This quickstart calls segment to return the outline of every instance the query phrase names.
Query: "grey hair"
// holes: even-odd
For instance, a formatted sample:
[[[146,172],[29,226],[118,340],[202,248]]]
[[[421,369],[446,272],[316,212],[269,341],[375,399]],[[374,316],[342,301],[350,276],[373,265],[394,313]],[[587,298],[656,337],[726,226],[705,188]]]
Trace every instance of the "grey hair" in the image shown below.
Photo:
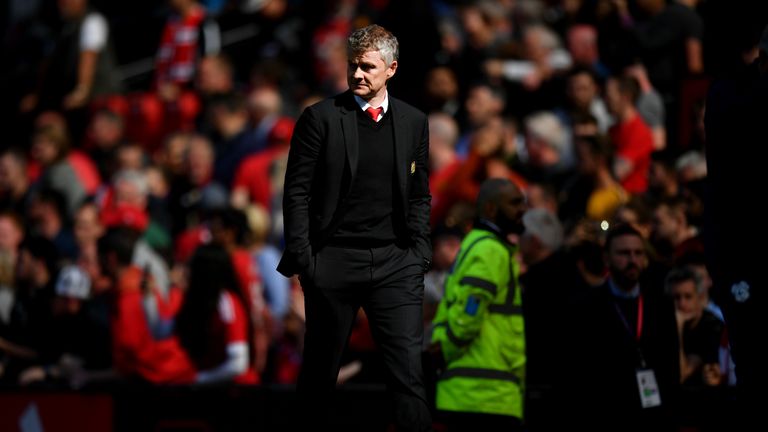
[[[562,156],[567,154],[569,144],[566,132],[561,122],[555,114],[547,111],[541,111],[531,114],[525,121],[526,129],[532,136],[541,140],[554,149]]]
[[[541,46],[550,51],[560,48],[561,44],[557,34],[544,25],[538,24],[533,24],[525,28],[524,35],[527,37],[534,35],[538,36],[538,41],[541,45]]]
[[[685,153],[677,159],[676,164],[675,164],[677,172],[680,172],[689,169],[696,179],[707,177],[707,170],[706,159],[703,154],[697,151],[690,151]]]
[[[666,294],[671,295],[673,287],[685,281],[693,281],[695,286],[695,290],[697,294],[703,294],[706,288],[702,277],[698,272],[687,266],[683,267],[677,267],[670,270],[665,279],[664,286]]]
[[[440,112],[429,114],[428,119],[430,137],[436,137],[441,139],[452,148],[455,147],[459,137],[459,131],[458,126],[453,116]]]
[[[149,184],[146,176],[143,172],[136,170],[128,170],[124,169],[116,173],[113,178],[113,184],[116,185],[121,182],[126,182],[131,183],[145,198],[149,193]]]
[[[522,219],[525,230],[524,235],[531,235],[536,237],[548,249],[552,251],[558,250],[562,246],[564,235],[562,225],[556,215],[555,215],[548,210],[543,208],[531,208],[524,214]]]
[[[378,51],[386,64],[390,65],[399,58],[399,44],[397,38],[390,32],[381,26],[373,24],[363,28],[355,30],[348,38],[347,47],[347,53],[350,58],[363,54],[370,51]]]

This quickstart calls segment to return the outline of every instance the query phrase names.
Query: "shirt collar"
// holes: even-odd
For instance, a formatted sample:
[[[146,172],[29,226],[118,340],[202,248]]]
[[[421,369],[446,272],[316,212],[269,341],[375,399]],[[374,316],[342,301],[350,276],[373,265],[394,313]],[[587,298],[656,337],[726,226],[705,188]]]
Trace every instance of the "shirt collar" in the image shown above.
[[[362,110],[362,111],[366,111],[368,107],[373,107],[370,103],[357,95],[354,95],[355,100]],[[383,110],[381,115],[383,116],[388,110],[389,101],[388,100],[388,92],[385,91],[385,98],[380,106]]]
[[[609,278],[608,281],[611,292],[614,296],[618,298],[629,299],[634,299],[639,297],[640,291],[640,286],[641,285],[637,284],[628,292],[621,289],[615,284],[613,280]]]
[[[508,236],[504,233],[498,225],[491,221],[485,218],[480,217],[475,220],[473,228],[484,230],[490,232],[495,235],[505,244],[511,246],[517,246],[514,244],[510,243]]]

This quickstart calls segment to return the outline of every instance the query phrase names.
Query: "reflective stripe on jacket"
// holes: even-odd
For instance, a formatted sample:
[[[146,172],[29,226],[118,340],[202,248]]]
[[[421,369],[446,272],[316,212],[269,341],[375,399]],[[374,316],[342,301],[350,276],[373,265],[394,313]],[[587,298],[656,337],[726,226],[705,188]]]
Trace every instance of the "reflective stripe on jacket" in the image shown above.
[[[515,416],[522,419],[526,357],[521,295],[517,280],[519,268],[514,258],[516,248],[504,242],[492,232],[476,228],[470,232],[464,240],[453,267],[445,283],[445,294],[439,306],[434,322],[433,342],[440,342],[446,365],[445,372],[439,377],[436,399],[437,408],[443,410]]]

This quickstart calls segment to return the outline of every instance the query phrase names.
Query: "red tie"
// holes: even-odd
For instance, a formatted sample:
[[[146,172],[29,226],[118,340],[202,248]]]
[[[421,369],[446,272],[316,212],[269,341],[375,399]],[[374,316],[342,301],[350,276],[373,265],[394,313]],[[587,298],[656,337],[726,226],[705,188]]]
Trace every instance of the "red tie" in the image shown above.
[[[371,106],[366,109],[367,114],[368,113],[372,120],[376,122],[378,119],[379,114],[383,111],[383,107],[375,108]]]

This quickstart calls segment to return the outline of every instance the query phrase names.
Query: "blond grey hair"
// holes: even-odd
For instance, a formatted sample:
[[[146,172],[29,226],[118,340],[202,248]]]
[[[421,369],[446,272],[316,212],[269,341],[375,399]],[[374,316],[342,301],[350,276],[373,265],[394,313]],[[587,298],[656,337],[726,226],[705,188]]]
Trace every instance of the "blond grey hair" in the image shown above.
[[[389,31],[378,25],[373,24],[363,28],[355,30],[348,38],[347,47],[347,53],[350,58],[372,51],[378,51],[386,64],[391,65],[393,61],[397,60],[399,56],[399,46],[397,38]]]

